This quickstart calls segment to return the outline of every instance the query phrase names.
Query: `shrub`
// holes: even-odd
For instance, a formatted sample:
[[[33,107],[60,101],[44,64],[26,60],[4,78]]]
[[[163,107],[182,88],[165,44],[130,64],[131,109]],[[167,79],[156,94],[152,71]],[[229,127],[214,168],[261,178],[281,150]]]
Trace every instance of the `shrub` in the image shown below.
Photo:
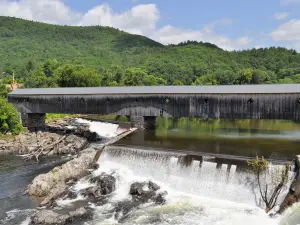
[[[0,133],[3,134],[10,132],[13,134],[17,134],[21,132],[22,128],[20,117],[16,110],[13,106],[12,104],[8,103],[7,99],[3,98],[0,98]]]

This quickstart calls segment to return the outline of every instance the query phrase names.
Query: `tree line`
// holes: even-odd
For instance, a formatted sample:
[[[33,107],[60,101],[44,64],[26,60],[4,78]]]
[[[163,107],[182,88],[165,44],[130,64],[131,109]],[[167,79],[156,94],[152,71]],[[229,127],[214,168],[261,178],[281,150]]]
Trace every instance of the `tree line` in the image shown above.
[[[36,87],[40,84],[47,86],[83,86],[91,83],[95,86],[140,85],[208,85],[247,84],[298,83],[300,79],[300,54],[294,50],[278,47],[263,48],[228,52],[213,44],[193,41],[189,41],[174,45],[165,46],[146,37],[130,34],[113,28],[100,26],[84,27],[76,27],[52,25],[7,17],[0,17],[0,73],[10,74],[14,71],[17,78],[26,80],[28,87]],[[39,79],[31,82],[30,77]],[[72,77],[79,81],[69,81]],[[92,78],[83,78],[88,75]],[[62,75],[68,76],[63,79]]]

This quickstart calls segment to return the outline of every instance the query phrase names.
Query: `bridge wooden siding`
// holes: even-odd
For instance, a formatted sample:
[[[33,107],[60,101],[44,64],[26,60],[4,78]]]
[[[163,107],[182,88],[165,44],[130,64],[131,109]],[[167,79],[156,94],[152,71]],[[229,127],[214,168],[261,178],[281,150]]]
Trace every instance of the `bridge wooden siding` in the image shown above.
[[[9,94],[8,98],[11,103],[13,103],[20,112],[30,114],[57,113],[84,114],[113,114],[129,116],[151,116],[184,117],[217,118],[256,119],[300,120],[300,97],[299,84],[296,85],[256,85],[224,86],[197,87],[193,86],[189,87],[126,87],[102,88],[78,88],[66,89],[62,88],[48,89],[19,89]]]

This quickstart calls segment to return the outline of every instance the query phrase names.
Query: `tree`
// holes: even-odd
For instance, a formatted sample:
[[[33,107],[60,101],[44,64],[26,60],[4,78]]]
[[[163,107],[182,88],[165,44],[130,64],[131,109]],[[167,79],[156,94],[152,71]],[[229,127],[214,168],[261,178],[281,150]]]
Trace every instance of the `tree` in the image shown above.
[[[251,84],[261,84],[265,83],[266,80],[267,82],[268,76],[267,72],[266,72],[262,70],[257,69],[253,71],[252,75]]]
[[[7,102],[7,99],[3,98],[0,98],[0,133],[5,134],[9,132],[10,132],[13,134],[19,134],[22,129],[20,118],[17,112],[13,106],[13,105]]]
[[[204,75],[197,78],[193,84],[194,85],[215,85],[217,84],[217,80],[214,78],[212,74],[206,74],[208,75]]]
[[[183,86],[184,84],[179,80],[175,80],[172,84],[172,85],[179,86]]]
[[[31,60],[29,60],[25,67],[25,69],[29,72],[33,71],[35,68],[34,62]]]
[[[248,164],[251,168],[251,172],[253,172],[256,177],[261,197],[264,202],[266,206],[266,211],[267,213],[276,206],[277,200],[284,186],[288,181],[288,174],[289,168],[287,164],[284,169],[275,169],[271,170],[269,169],[270,165],[269,162],[263,158],[262,156],[261,161],[257,155],[256,159],[252,161],[249,161]],[[269,180],[270,182],[267,181]]]
[[[286,77],[282,79],[279,79],[278,83],[281,84],[291,84],[296,83],[291,79],[292,78]]]
[[[143,80],[146,75],[147,75],[146,71],[140,68],[128,68],[125,72],[125,80],[124,82],[125,86],[142,86],[143,84]]]
[[[27,88],[45,88],[56,87],[58,86],[57,83],[56,79],[53,77],[48,77],[45,75],[43,70],[39,69],[40,70],[33,71],[26,79],[24,85]]]
[[[49,77],[53,75],[55,70],[57,69],[58,65],[58,63],[56,59],[49,59],[43,64],[42,68],[43,66],[43,70],[46,76]]]
[[[81,66],[69,65],[65,65],[60,68],[59,67],[56,71],[55,77],[57,77],[57,82],[60,87],[96,87],[101,86],[101,78],[100,74],[98,74],[96,70],[88,68]]]
[[[144,76],[142,81],[143,85],[148,86],[161,86],[166,85],[166,80],[163,80],[165,79],[158,77],[153,76],[155,75],[146,75]]]
[[[248,68],[249,69],[244,69],[239,72],[238,83],[239,84],[250,84],[252,79],[253,73],[254,71],[252,69]]]

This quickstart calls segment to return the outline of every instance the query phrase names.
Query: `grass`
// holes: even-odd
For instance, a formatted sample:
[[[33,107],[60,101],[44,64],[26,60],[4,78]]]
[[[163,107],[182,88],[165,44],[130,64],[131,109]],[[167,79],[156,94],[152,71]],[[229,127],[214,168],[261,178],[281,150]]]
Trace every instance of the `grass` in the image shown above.
[[[46,123],[48,123],[54,120],[68,118],[77,116],[73,114],[61,114],[47,113],[46,116]]]

